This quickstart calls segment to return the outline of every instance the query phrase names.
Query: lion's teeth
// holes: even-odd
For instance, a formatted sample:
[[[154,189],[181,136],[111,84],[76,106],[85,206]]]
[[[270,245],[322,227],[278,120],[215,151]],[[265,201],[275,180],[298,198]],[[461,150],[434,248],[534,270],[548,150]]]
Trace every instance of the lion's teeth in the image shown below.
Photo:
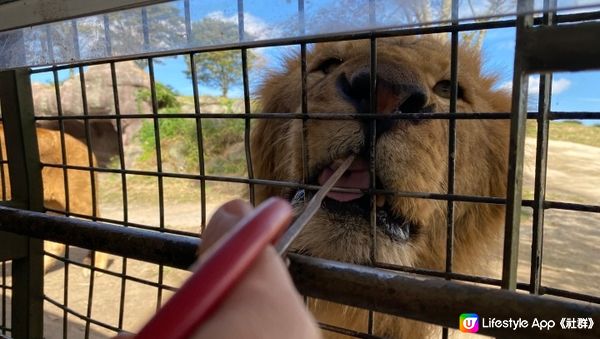
[[[384,206],[386,199],[385,195],[377,195],[376,198],[376,206],[380,208]]]

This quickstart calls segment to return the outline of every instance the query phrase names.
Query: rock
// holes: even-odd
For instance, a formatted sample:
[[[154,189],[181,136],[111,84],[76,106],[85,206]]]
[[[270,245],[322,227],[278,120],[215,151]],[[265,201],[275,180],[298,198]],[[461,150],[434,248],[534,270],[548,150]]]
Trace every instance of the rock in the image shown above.
[[[132,61],[116,63],[116,80],[118,88],[119,109],[121,115],[142,114],[152,114],[151,105],[146,101],[139,99],[139,91],[144,89],[149,90],[150,82],[148,74]],[[88,111],[88,115],[112,115],[116,113],[114,98],[111,70],[108,64],[88,66],[84,74]],[[90,119],[89,126],[93,150],[96,155],[101,166],[106,166],[112,157],[118,154],[118,140],[116,119]],[[84,111],[80,75],[76,74],[63,82],[60,87],[62,114],[66,116],[83,115]],[[32,89],[36,116],[57,116],[58,112],[54,85],[49,84],[32,83]],[[121,119],[124,145],[129,143],[138,131],[142,123],[142,119]],[[85,126],[83,120],[65,120],[65,130],[69,133],[85,142]],[[59,129],[58,121],[44,121],[39,124],[48,128]]]

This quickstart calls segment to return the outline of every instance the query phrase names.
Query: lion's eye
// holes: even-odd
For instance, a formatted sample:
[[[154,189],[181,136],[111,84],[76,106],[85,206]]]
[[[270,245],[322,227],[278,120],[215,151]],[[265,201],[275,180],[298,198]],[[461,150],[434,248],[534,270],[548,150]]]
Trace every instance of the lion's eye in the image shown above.
[[[441,80],[433,87],[433,91],[438,95],[444,98],[449,99],[451,95],[451,81],[449,80]],[[459,99],[463,99],[463,90],[459,83],[458,85],[457,98]]]
[[[334,71],[337,67],[343,63],[343,60],[339,58],[333,57],[334,58],[329,58],[321,62],[314,70],[323,72],[324,74],[328,74]]]

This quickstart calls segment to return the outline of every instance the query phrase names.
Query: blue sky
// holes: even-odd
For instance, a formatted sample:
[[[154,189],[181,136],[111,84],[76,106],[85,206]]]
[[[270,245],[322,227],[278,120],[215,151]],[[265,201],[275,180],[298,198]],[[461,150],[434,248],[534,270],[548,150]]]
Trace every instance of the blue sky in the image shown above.
[[[554,73],[552,109],[558,111],[598,111],[600,106],[600,91],[597,84],[600,83],[600,72],[564,73]],[[247,31],[259,39],[277,38],[289,34],[290,27],[297,22],[297,2],[290,0],[278,0],[276,1],[245,1],[245,20]],[[514,55],[514,29],[497,29],[487,31],[482,50],[485,62],[484,67],[485,71],[499,75],[498,87],[510,88],[512,77],[512,66]],[[339,5],[339,3],[330,0],[314,1],[306,0],[306,9],[307,22],[312,22],[307,29],[312,33],[318,33],[325,30],[335,30],[360,27],[368,22],[368,14],[357,10],[361,7],[349,8],[355,12],[356,21],[340,19],[322,10],[328,6]],[[161,58],[162,62],[155,65],[156,80],[170,86],[183,95],[192,95],[191,81],[185,75],[186,66],[184,57]],[[237,23],[237,0],[213,1],[191,0],[192,20],[199,20],[206,16]],[[267,68],[278,67],[280,56],[290,48],[265,48],[256,51],[263,57]],[[387,3],[391,3],[395,0],[382,0],[378,5],[381,24],[399,23],[404,19],[395,13],[385,13]],[[201,94],[218,95],[220,91],[201,84],[199,89]],[[250,74],[251,92],[260,81],[260,74],[254,72]],[[33,81],[47,82],[52,78],[47,73],[33,76]],[[537,76],[530,79],[530,97],[535,97]],[[242,94],[242,89],[237,87],[230,90],[230,96],[239,98]],[[183,12],[183,2],[179,1],[174,4]],[[61,78],[68,76],[68,72],[61,72]],[[561,4],[573,4],[573,0],[569,0]],[[600,123],[600,121],[588,121],[585,123]],[[577,0],[581,2],[590,2],[587,0]],[[591,0],[598,4],[600,0]]]

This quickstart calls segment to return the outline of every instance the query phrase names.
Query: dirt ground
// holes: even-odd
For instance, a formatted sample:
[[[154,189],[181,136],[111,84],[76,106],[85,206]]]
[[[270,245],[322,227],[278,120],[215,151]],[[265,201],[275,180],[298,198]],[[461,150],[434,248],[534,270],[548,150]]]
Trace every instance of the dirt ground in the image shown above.
[[[600,215],[591,213],[579,213],[556,210],[547,210],[545,222],[543,268],[543,285],[599,296],[598,283],[600,279],[600,253],[597,249],[600,242]],[[549,200],[596,204],[600,201],[600,149],[567,142],[550,141],[550,149],[547,194]],[[63,304],[66,282],[68,293],[67,306],[83,316],[87,313],[90,278],[82,269],[70,264],[66,281],[64,266],[58,265],[46,276],[45,293],[51,298]],[[156,309],[158,288],[128,280],[125,287],[122,325],[126,330],[135,331]],[[116,327],[119,323],[119,302],[121,295],[121,279],[104,274],[95,276],[91,308],[91,317]],[[165,206],[169,214],[165,216],[167,224],[181,230],[195,232],[199,231],[199,202],[176,201]],[[530,209],[524,209],[522,215],[519,272],[519,281],[528,282],[532,218]],[[63,312],[52,304],[45,303],[45,338],[62,338],[63,328]],[[130,204],[130,219],[138,223],[155,224],[158,219],[158,210],[154,204],[149,205],[147,200],[141,199],[136,203]],[[126,260],[126,273],[135,278],[157,283],[160,272],[157,266],[133,260]],[[533,177],[535,140],[529,139],[527,143],[527,161],[524,185],[524,197],[530,200],[533,196]],[[178,286],[189,274],[185,271],[165,267],[162,271],[163,282],[170,286]],[[67,319],[68,338],[85,338],[85,323],[75,316],[69,315]],[[101,212],[104,217],[122,218],[122,211],[119,199],[117,204],[102,203]],[[89,338],[109,338],[115,333],[92,323]],[[238,194],[234,194],[212,194],[216,199],[207,205],[207,215],[211,214],[219,204]],[[123,269],[123,259],[114,257],[109,270],[121,273]],[[84,260],[86,251],[73,248],[70,253],[73,260]],[[172,293],[163,289],[162,300]]]
[[[542,283],[546,286],[600,296],[600,252],[598,248],[600,244],[600,215],[596,213],[575,212],[551,209],[545,213]],[[547,200],[597,205],[600,201],[600,148],[561,141],[550,141],[546,193]],[[531,248],[532,220],[532,210],[524,207],[522,215],[521,237],[519,259],[519,281],[529,282],[529,268]],[[526,173],[524,177],[524,198],[533,199],[533,172],[535,165],[535,139],[527,139]]]

